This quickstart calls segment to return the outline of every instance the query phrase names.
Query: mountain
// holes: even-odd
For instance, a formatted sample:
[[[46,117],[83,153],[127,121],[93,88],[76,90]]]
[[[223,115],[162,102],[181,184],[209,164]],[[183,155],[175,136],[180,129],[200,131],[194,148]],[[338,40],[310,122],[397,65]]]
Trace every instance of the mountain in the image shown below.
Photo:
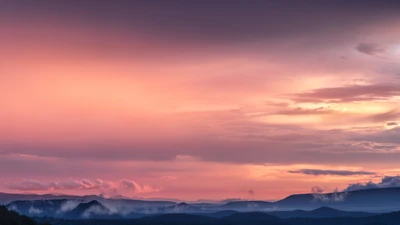
[[[45,217],[43,218],[39,218],[36,220],[43,222],[50,222],[54,225],[118,225],[127,225],[131,224],[140,225],[322,225],[375,225],[398,225],[400,220],[400,212],[396,212],[364,217],[346,217],[324,218],[298,218],[282,219],[263,212],[243,212],[241,213],[237,213],[221,218],[213,218],[201,215],[181,214],[173,214],[155,215],[137,219],[116,219],[74,220],[57,219]],[[325,211],[327,209],[321,209]]]
[[[114,195],[107,198],[110,199],[119,199],[117,200],[124,199],[130,199],[132,198],[122,195]]]
[[[261,201],[233,201],[226,203],[195,203],[191,204],[166,201],[155,201],[128,199],[110,199],[94,195],[82,196],[48,195],[21,195],[0,193],[0,201],[7,202],[11,199],[21,198],[22,200],[13,201],[6,205],[8,208],[29,216],[41,217],[45,216],[62,217],[69,211],[76,207],[80,203],[96,201],[113,212],[117,212],[126,218],[136,218],[151,214],[170,213],[185,213],[200,214],[215,213],[221,211],[230,210],[241,212],[267,211],[272,215],[276,215],[283,218],[303,217],[320,218],[334,216],[355,217],[373,215],[362,212],[381,213],[396,211],[400,210],[400,188],[382,188],[378,189],[361,190],[342,193],[316,194],[301,194],[291,195],[281,200],[275,202]],[[25,199],[35,199],[37,198],[44,198],[41,200],[23,200]],[[101,206],[99,211],[104,211]],[[320,208],[317,212],[313,210]],[[66,199],[59,199],[64,196]]]
[[[275,225],[281,225],[285,224],[281,218],[267,214],[263,212],[245,212],[243,213],[238,213],[228,216],[222,218],[219,220],[225,222],[228,224],[247,224],[256,225],[260,224],[260,225],[264,224]]]
[[[146,200],[123,199],[108,199],[105,198],[97,200],[105,204],[116,205],[121,205],[129,207],[137,208],[148,207],[167,207],[176,205],[176,202],[166,201]]]
[[[331,208],[327,207],[320,207],[320,208],[310,211],[309,212],[309,217],[318,218],[340,217],[364,217],[376,215],[377,214],[372,213],[356,211],[345,211]]]
[[[140,214],[157,214],[163,212],[165,208],[175,206],[176,204],[175,202],[163,201],[155,201],[127,199],[102,199],[98,201],[107,207],[111,208],[112,210],[124,215],[125,216],[129,214],[136,218]]]
[[[312,209],[317,207],[321,205],[319,201],[315,200],[315,199],[312,194],[295,194],[287,197],[281,200],[274,202],[274,204],[273,205],[279,208],[292,209]]]
[[[38,217],[42,216],[63,217],[64,213],[71,210],[80,203],[96,200],[106,206],[111,206],[114,211],[117,211],[124,215],[132,215],[133,218],[137,218],[141,214],[155,214],[161,212],[164,208],[177,205],[175,202],[159,201],[150,201],[127,199],[108,199],[97,196],[82,196],[75,199],[71,198],[67,199],[57,199],[61,196],[58,196],[51,200],[47,199],[43,200],[19,200],[13,201],[7,204],[7,208],[17,211],[25,215]],[[50,195],[45,195],[46,197],[50,197]],[[27,198],[26,196],[21,198]]]
[[[273,216],[263,212],[244,212],[242,213],[237,213],[221,218],[224,220],[244,220],[248,221],[259,220],[278,221],[282,221],[281,220],[279,217]]]
[[[201,211],[199,208],[193,206],[183,202],[184,203],[175,204],[177,205],[167,207],[164,209],[164,213],[197,213]]]
[[[14,194],[4,193],[0,193],[0,204],[2,204],[6,205],[14,201],[18,201],[27,200],[25,201],[32,200],[46,200],[63,199],[67,199],[70,197],[68,196],[62,196],[47,194],[43,195],[29,194]]]
[[[212,223],[214,219],[209,217],[199,215],[183,214],[165,214],[163,215],[153,216],[137,219],[135,224],[157,224],[170,225],[168,224],[175,225],[185,225],[189,224],[193,225],[202,224],[212,224]]]
[[[324,206],[330,207],[343,210],[352,211],[384,212],[388,212],[400,210],[400,205],[397,203],[400,202],[400,188],[382,188],[378,189],[374,189],[360,190],[348,192],[323,194],[302,194],[292,195],[274,203],[274,207],[279,209],[292,210],[298,209],[309,210]]]
[[[197,203],[187,203],[193,206],[201,209],[214,208],[217,206],[218,206],[222,205],[219,203],[201,203],[195,202]]]
[[[221,225],[225,224],[236,225],[245,225],[249,224],[254,225],[264,224],[273,225],[284,225],[283,221],[280,218],[263,213],[257,212],[247,212],[245,213],[236,213],[232,215],[221,218],[213,218],[205,216],[198,215],[184,214],[167,214],[156,216],[152,216],[143,218],[136,220],[131,224],[148,224],[179,225],[201,225],[210,224]]]
[[[36,217],[50,216],[53,217],[61,216],[63,212],[71,206],[67,206],[67,204],[71,204],[71,200],[61,199],[62,200],[55,199],[57,200],[38,200],[30,201],[28,200],[16,201],[9,203],[6,207],[11,210],[15,211],[27,216]],[[79,204],[79,201],[75,201],[75,206]],[[72,206],[74,205],[72,202]]]
[[[331,208],[327,207],[321,207],[319,208],[314,210],[308,211],[301,210],[285,211],[276,211],[268,212],[268,214],[280,217],[281,218],[324,218],[343,217],[364,217],[376,215],[377,214],[372,213],[362,212],[356,212],[344,211]]]
[[[0,191],[0,204],[6,205],[14,201],[25,201],[48,200],[79,200],[85,202],[95,200],[103,202],[116,203],[126,203],[132,206],[139,207],[162,207],[171,206],[177,203],[173,201],[157,200],[140,200],[128,198],[124,198],[124,196],[114,196],[110,198],[105,198],[100,196],[94,195],[86,195],[82,196],[66,195],[44,194],[45,195],[29,194],[17,194],[1,193]]]
[[[94,195],[77,196],[69,195],[62,195],[46,194],[42,195],[34,194],[16,194],[4,193],[0,193],[0,204],[6,205],[14,201],[19,201],[26,200],[24,201],[45,200],[50,200],[75,199],[73,200],[79,199],[85,201],[97,200],[102,199],[102,197]]]
[[[106,207],[99,202],[95,200],[92,201],[87,203],[81,203],[73,209],[65,214],[63,217],[71,219],[85,219],[94,218],[99,219],[112,218],[114,219],[119,218],[119,215],[113,213]]]
[[[344,225],[398,225],[400,220],[400,212],[394,212],[372,216],[364,217],[347,217],[325,218],[298,218],[286,219],[285,222],[290,225],[322,225],[320,224],[327,225],[339,225],[337,224]]]
[[[9,211],[5,206],[0,205],[0,224],[3,225],[37,225],[37,223],[33,220],[25,216],[19,215],[18,213],[13,211]]]
[[[264,210],[268,208],[272,208],[274,204],[270,202],[262,201],[232,201],[234,202],[229,202],[219,207],[219,209],[224,210],[228,210],[247,211],[260,211]]]
[[[201,215],[210,217],[215,218],[220,218],[232,215],[238,213],[238,211],[230,210],[225,210],[221,211],[210,213],[201,214]]]

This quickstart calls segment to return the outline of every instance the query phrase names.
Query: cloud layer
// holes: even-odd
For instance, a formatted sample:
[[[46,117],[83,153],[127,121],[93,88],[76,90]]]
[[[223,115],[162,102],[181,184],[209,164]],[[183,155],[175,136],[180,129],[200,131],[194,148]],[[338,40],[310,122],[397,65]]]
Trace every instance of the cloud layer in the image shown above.
[[[0,38],[0,103],[0,191],[26,192],[59,192],[71,194],[91,194],[106,193],[151,198],[159,197],[188,199],[249,198],[276,199],[295,192],[306,192],[319,180],[326,186],[345,188],[351,179],[358,180],[377,174],[395,175],[400,158],[399,135],[400,103],[400,31],[393,29],[400,26],[399,1],[298,1],[280,0],[247,2],[238,0],[165,2],[121,0],[117,3],[103,0],[38,1],[5,1],[0,3],[0,28],[4,34]],[[319,179],[316,175],[326,176],[333,179]],[[100,179],[70,179],[84,177]]]
[[[377,56],[377,55],[385,53],[385,49],[381,46],[379,44],[373,43],[359,43],[356,48],[359,52],[370,55]]]
[[[338,170],[328,170],[310,169],[300,169],[302,170],[288,171],[291,173],[298,173],[308,175],[327,175],[344,176],[363,175],[372,175],[376,174],[374,172],[364,171],[356,171]]]
[[[92,179],[70,180],[61,181],[41,182],[36,180],[26,179],[20,182],[7,182],[6,185],[9,189],[13,190],[34,192],[35,191],[51,191],[74,190],[94,190],[100,193],[105,194],[114,194],[124,190],[127,191],[132,191],[136,193],[151,192],[157,192],[161,190],[160,188],[154,188],[147,185],[142,186],[133,181],[127,180],[120,180],[115,182],[98,179]]]
[[[300,93],[294,96],[293,100],[301,102],[357,102],[368,101],[383,100],[387,100],[400,95],[400,86],[393,84],[375,84],[371,85],[357,85],[337,87],[333,87],[317,89],[309,92],[304,93]]]
[[[350,191],[361,190],[379,188],[385,188],[400,187],[400,176],[386,176],[382,178],[380,182],[375,183],[371,181],[364,183],[359,183],[351,184],[344,190],[346,191]]]

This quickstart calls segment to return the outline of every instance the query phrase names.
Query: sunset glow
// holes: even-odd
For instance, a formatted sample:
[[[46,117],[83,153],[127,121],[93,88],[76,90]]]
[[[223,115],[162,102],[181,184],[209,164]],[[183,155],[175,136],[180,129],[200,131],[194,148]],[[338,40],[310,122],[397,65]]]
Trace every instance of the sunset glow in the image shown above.
[[[316,8],[280,3],[273,7],[262,1],[245,7],[235,1],[227,5],[200,0],[193,6],[184,1],[179,4],[167,4],[162,1],[155,5],[142,1],[87,1],[40,1],[5,1],[0,3],[0,192],[27,193],[102,194],[106,196],[120,195],[139,198],[156,198],[189,200],[206,199],[278,199],[294,193],[307,193],[316,185],[332,191],[336,188],[343,190],[351,183],[381,180],[382,176],[399,175],[400,146],[400,17],[390,4],[383,7],[378,17],[372,9],[376,6],[366,3],[364,8],[343,4],[332,6],[315,3]],[[294,6],[299,14],[309,15],[299,18],[289,12]],[[273,14],[275,6],[286,12],[284,16]]]

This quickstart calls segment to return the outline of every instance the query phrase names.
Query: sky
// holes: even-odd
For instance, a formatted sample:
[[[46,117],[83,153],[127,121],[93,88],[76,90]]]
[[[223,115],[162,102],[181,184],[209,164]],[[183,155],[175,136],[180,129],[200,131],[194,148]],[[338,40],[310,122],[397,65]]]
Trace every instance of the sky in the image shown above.
[[[190,200],[205,199],[278,199],[294,193],[308,193],[317,185],[325,191],[342,190],[369,182],[380,184],[388,177],[400,174],[400,18],[400,3],[396,1],[310,1],[205,0],[199,1],[173,1],[39,0],[0,0],[0,191],[12,193],[58,193],[82,195],[95,194],[141,198],[156,198]]]

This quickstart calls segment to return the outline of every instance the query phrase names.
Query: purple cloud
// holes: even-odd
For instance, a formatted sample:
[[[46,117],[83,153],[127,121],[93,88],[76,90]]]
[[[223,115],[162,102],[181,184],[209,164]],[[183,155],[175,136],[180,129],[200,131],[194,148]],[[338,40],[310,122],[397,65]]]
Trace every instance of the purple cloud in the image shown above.
[[[374,172],[364,171],[357,171],[339,170],[329,170],[311,169],[303,169],[299,170],[289,171],[291,173],[298,173],[308,175],[327,175],[344,176],[363,175],[375,175],[375,173]]]
[[[117,193],[118,190],[129,190],[140,193],[141,192],[156,192],[161,190],[147,185],[140,186],[140,185],[133,181],[128,180],[110,181],[103,180],[99,179],[91,179],[69,180],[59,181],[43,182],[36,180],[30,179],[26,179],[20,182],[7,182],[6,187],[13,190],[24,191],[43,191],[66,190],[97,190],[101,193]]]
[[[385,53],[386,50],[381,45],[374,43],[361,43],[356,46],[356,50],[360,52],[361,53],[374,56],[384,53]]]
[[[337,87],[333,87],[317,89],[307,92],[295,94],[291,96],[291,99],[297,102],[350,102],[365,101],[382,100],[386,100],[396,96],[400,96],[400,86],[393,84],[374,84],[370,85],[357,85]]]

